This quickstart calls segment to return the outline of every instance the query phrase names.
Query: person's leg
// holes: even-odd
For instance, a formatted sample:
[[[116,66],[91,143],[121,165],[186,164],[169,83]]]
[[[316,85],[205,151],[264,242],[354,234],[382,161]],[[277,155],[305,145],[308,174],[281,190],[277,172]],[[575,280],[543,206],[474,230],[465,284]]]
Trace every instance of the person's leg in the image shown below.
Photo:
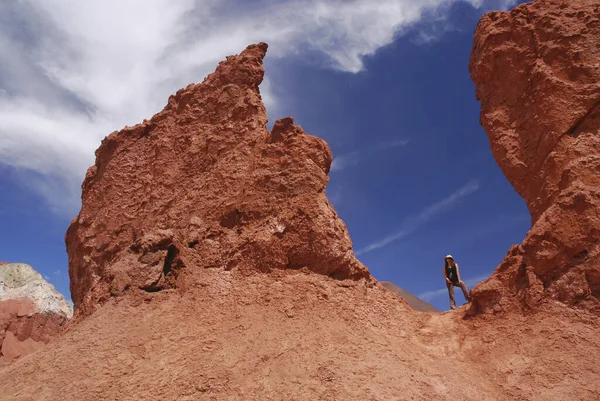
[[[455,304],[454,291],[454,286],[450,283],[446,283],[449,295],[450,303],[450,307],[452,310],[456,308]]]
[[[468,290],[465,283],[461,280],[458,285],[459,285],[462,290],[464,296],[466,300],[470,302],[471,300],[471,298]]]

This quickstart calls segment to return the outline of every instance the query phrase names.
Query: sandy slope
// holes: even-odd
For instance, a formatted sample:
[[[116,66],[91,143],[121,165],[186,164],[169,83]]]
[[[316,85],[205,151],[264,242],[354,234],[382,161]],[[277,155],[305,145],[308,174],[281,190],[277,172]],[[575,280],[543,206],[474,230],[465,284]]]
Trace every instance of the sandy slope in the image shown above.
[[[429,303],[421,299],[413,294],[390,282],[382,282],[381,283],[383,287],[403,298],[414,310],[424,312],[440,312],[438,309]]]
[[[600,398],[600,365],[600,327],[593,317],[558,306],[548,308],[561,308],[560,324],[548,310],[531,316],[463,320],[463,310],[439,314],[415,313],[398,297],[379,286],[368,288],[354,281],[338,281],[314,274],[286,273],[245,277],[232,272],[206,270],[191,289],[182,295],[175,290],[135,294],[110,302],[45,348],[0,370],[0,392],[6,400],[132,400],[149,399],[172,400],[444,400],[550,400],[561,399],[596,400]]]

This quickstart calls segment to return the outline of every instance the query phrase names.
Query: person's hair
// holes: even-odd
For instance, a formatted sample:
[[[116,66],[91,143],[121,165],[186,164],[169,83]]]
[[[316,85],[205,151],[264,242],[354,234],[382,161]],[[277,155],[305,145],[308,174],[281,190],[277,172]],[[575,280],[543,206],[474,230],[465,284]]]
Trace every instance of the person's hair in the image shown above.
[[[449,262],[450,260],[450,265],[452,268],[455,264],[455,261],[452,259],[445,259],[445,267],[448,267],[449,266]]]

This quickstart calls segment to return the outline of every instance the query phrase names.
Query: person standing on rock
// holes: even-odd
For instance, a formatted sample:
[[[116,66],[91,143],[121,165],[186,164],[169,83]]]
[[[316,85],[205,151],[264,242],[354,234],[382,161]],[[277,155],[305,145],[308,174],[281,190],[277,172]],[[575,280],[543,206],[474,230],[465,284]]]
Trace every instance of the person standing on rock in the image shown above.
[[[454,294],[454,287],[457,286],[461,288],[464,296],[469,303],[471,300],[469,292],[464,282],[460,278],[459,267],[457,263],[453,259],[452,255],[448,255],[445,257],[444,272],[444,276],[449,295],[450,303],[450,307],[453,311],[456,308]]]

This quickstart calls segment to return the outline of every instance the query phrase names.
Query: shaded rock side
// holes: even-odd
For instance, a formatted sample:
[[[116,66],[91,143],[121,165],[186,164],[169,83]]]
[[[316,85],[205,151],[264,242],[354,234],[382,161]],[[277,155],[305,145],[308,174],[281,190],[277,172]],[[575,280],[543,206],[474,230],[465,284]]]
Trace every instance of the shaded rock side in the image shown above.
[[[134,288],[152,292],[176,287],[183,292],[197,269],[237,269],[246,273],[267,272],[277,269],[303,269],[340,279],[371,278],[368,271],[355,257],[347,230],[324,194],[333,155],[325,141],[306,134],[290,117],[277,121],[269,133],[266,127],[267,116],[258,88],[264,74],[262,63],[268,45],[261,43],[249,47],[237,56],[230,56],[200,84],[192,84],[169,98],[167,106],[150,120],[114,133],[105,138],[96,153],[96,163],[88,171],[82,187],[82,209],[70,226],[66,235],[72,298],[77,312],[85,316],[112,296],[119,296]]]
[[[527,204],[532,218],[532,227],[521,245],[513,247],[491,278],[473,290],[476,311],[499,310],[516,302],[523,306],[531,307],[549,299],[600,313],[600,6],[596,0],[539,0],[517,7],[509,12],[493,12],[484,16],[477,27],[471,59],[470,70],[481,105],[481,122],[487,132],[494,157],[508,179]]]
[[[0,265],[0,361],[10,361],[30,353],[40,348],[63,330],[68,320],[72,315],[71,307],[60,293],[29,265],[23,264],[5,264]]]
[[[418,297],[413,294],[390,282],[380,282],[381,285],[388,290],[396,294],[406,301],[412,309],[421,312],[441,312],[436,307]]]

